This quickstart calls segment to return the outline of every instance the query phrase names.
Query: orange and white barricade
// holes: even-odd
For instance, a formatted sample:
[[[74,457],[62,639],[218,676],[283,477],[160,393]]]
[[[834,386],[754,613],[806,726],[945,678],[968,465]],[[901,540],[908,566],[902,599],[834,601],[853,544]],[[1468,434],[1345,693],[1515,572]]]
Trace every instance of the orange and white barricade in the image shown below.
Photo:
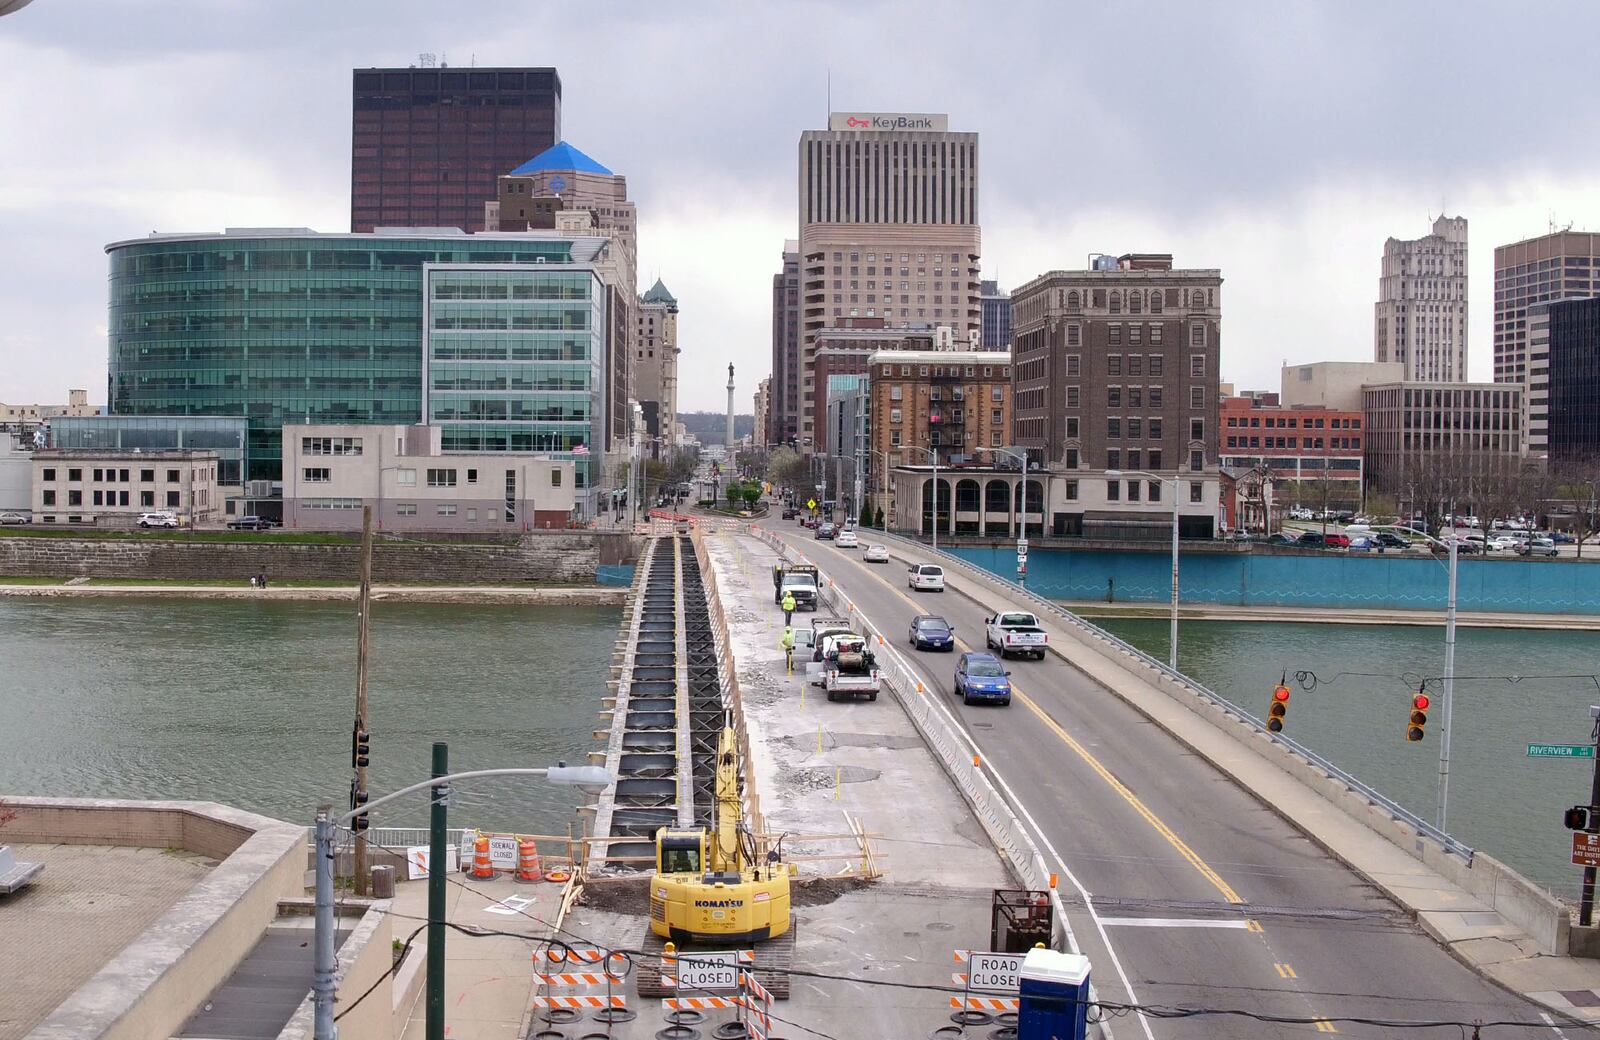
[[[626,1007],[626,998],[619,995],[580,995],[576,996],[554,995],[532,997],[532,1006],[538,1008],[564,1008],[578,1010],[595,1010],[613,1008],[621,1009]]]

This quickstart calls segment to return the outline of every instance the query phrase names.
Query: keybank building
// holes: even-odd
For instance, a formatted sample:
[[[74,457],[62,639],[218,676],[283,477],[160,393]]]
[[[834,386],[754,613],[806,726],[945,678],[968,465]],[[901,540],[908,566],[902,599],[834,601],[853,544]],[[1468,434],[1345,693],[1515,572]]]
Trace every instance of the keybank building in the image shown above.
[[[307,229],[231,229],[221,234],[159,235],[107,245],[110,260],[108,401],[115,416],[244,416],[247,423],[247,479],[281,481],[284,423],[438,424],[446,452],[535,452],[575,461],[580,504],[592,499],[609,442],[606,379],[614,352],[625,350],[626,325],[610,316],[621,300],[609,238],[539,232],[466,234],[452,229],[383,229],[367,234],[320,234]]]

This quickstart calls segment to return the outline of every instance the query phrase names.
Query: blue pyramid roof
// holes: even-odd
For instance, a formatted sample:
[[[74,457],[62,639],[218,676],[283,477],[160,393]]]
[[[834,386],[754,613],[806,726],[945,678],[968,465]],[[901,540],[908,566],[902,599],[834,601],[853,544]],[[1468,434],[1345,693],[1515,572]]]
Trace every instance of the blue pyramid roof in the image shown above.
[[[512,175],[521,175],[547,171],[572,171],[611,176],[613,172],[564,140],[512,170]]]
[[[665,303],[676,307],[677,301],[665,286],[662,280],[658,278],[654,285],[641,297],[642,301],[648,303]]]

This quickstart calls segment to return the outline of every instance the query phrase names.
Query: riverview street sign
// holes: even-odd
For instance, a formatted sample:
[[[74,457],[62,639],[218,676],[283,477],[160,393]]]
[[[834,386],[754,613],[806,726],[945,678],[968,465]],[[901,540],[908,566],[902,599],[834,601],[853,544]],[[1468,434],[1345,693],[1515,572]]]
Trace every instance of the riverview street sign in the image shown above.
[[[1528,744],[1527,749],[1527,757],[1534,758],[1590,759],[1595,758],[1595,748],[1591,745]]]
[[[1584,832],[1577,832],[1572,835],[1572,862],[1576,865],[1588,867],[1600,867],[1600,834]]]

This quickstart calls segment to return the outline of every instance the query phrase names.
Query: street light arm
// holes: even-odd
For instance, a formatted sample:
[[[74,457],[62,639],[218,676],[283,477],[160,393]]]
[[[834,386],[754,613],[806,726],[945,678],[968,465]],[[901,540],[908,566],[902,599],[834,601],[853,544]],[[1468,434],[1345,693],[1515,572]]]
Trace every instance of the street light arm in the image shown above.
[[[412,793],[434,787],[445,786],[454,781],[491,776],[508,776],[515,775],[545,778],[553,784],[569,786],[598,787],[608,786],[615,780],[605,769],[595,766],[574,767],[559,766],[540,768],[502,768],[468,771],[432,778],[400,789],[338,817],[335,822],[343,827],[358,816],[370,813],[378,807]]]

